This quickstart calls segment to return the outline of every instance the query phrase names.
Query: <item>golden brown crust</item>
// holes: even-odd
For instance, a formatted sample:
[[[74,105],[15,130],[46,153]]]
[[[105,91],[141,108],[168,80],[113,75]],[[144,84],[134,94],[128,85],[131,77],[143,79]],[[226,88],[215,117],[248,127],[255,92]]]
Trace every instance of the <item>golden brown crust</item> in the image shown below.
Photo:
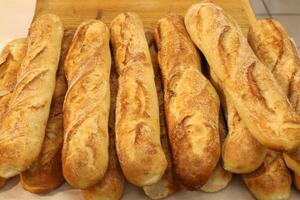
[[[228,138],[226,138],[226,142],[224,143],[222,155],[225,169],[234,173],[249,173],[253,171],[259,167],[262,163],[266,154],[266,150],[249,132],[247,128],[242,121],[238,122],[242,124],[236,124],[234,130],[240,133],[232,135],[228,134]]]
[[[273,151],[269,151],[262,166],[258,169],[250,174],[246,174],[242,176],[245,183],[248,188],[255,197],[256,199],[261,200],[286,200],[289,198],[291,189],[291,176],[289,171],[285,164],[281,153],[277,153]]]
[[[259,143],[252,135],[242,120],[235,107],[233,102],[229,96],[222,88],[222,85],[218,79],[212,71],[210,74],[211,78],[210,79],[213,84],[218,90],[219,94],[221,98],[222,105],[225,111],[226,117],[227,119],[228,133],[224,142],[222,146],[222,155],[223,165],[225,169],[231,172],[236,173],[249,173],[255,170],[263,163],[267,150],[264,146]]]
[[[232,176],[231,172],[225,170],[223,166],[222,167],[222,162],[221,157],[218,164],[211,175],[208,180],[200,189],[205,192],[217,192],[223,189],[228,185],[232,178]],[[222,110],[220,110],[219,119],[219,128],[221,147],[224,142],[227,134],[227,130],[226,128],[224,115]]]
[[[266,153],[266,148],[262,145],[253,137],[238,113],[232,101],[228,95],[226,101],[226,107],[225,105],[227,115],[228,123],[228,129],[229,131],[224,143],[223,146],[222,156],[225,169],[234,173],[249,173],[255,170],[263,163]]]
[[[157,51],[154,43],[153,42],[154,38],[153,33],[154,32],[146,31],[146,36],[148,40],[152,62],[154,70],[156,88],[158,96],[159,106],[160,124],[160,128],[162,147],[164,151],[168,164],[164,174],[160,180],[153,185],[145,186],[143,188],[145,194],[151,199],[162,199],[172,195],[176,192],[182,188],[175,176],[174,169],[171,156],[170,148],[167,136],[167,131],[165,119],[164,108],[164,98],[163,85],[161,77],[159,70],[159,66],[157,58]]]
[[[120,200],[123,194],[125,181],[118,162],[115,147],[115,136],[114,132],[115,126],[115,106],[118,87],[117,77],[117,73],[115,71],[113,65],[110,77],[111,104],[110,110],[109,125],[110,142],[109,147],[109,165],[104,177],[99,182],[92,186],[82,191],[83,195],[86,200]]]
[[[213,87],[200,71],[200,60],[195,47],[189,37],[184,26],[183,17],[176,15],[170,15],[159,20],[157,28],[155,30],[155,39],[159,50],[158,57],[164,83],[165,99],[165,110],[168,129],[168,135],[172,152],[175,172],[179,180],[189,189],[196,189],[204,185],[213,171],[217,164],[220,156],[219,124],[219,99],[217,94]]]
[[[225,169],[234,173],[249,173],[255,170],[263,163],[266,153],[266,148],[257,141],[251,134],[235,108],[232,101],[227,97],[225,109],[227,110],[228,128],[229,131],[222,148],[222,156],[224,167]]]
[[[259,61],[248,44],[240,29],[234,20],[224,14],[224,10],[210,2],[203,2],[194,5],[188,11],[185,17],[185,24],[192,39],[204,54],[210,65],[210,69],[215,73],[233,102],[239,114],[253,136],[261,143],[269,148],[279,150],[290,151],[300,147],[300,118],[294,110],[269,69]]]
[[[25,39],[17,39],[15,40],[10,42],[6,45],[1,53],[0,58],[0,116],[3,116],[7,109],[8,108],[9,100],[15,86],[17,79],[17,74],[19,70],[22,61],[25,55],[27,48],[27,40]]]
[[[64,181],[64,179],[62,174],[61,159],[61,155],[60,153],[56,153],[47,163],[47,164],[35,162],[34,163],[30,168],[30,169],[24,172],[22,172],[21,177],[21,182],[23,189],[32,193],[41,194],[47,193],[55,189],[61,185]]]
[[[98,20],[90,20],[82,23],[78,28],[75,34],[66,58],[64,68],[66,77],[68,84],[68,90],[65,98],[63,115],[64,119],[64,140],[62,154],[63,173],[65,178],[71,186],[82,189],[86,188],[97,183],[104,175],[107,169],[109,156],[108,153],[109,138],[108,131],[108,125],[110,102],[110,90],[109,81],[111,65],[111,60],[109,46],[109,30],[105,24]]]
[[[287,33],[284,29],[280,23],[275,20],[271,19],[264,19],[262,20],[258,20],[255,27],[251,27],[248,34],[248,39],[249,43],[254,51],[258,57],[273,73],[275,78],[284,91],[287,95],[292,105],[298,114],[300,114],[300,63],[298,55],[294,45],[290,39]],[[284,158],[287,166],[298,174],[300,174],[300,150],[296,151],[288,154],[284,153]]]
[[[101,199],[110,200],[118,200],[122,197],[124,189],[124,185],[125,181],[120,168],[119,167],[117,163],[117,159],[116,154],[114,154],[110,149],[110,156],[109,165],[107,170],[103,178],[101,181],[90,187],[86,189],[82,190],[83,195],[86,200],[97,200]]]
[[[218,163],[218,164],[211,175],[208,180],[200,189],[205,192],[210,193],[217,192],[227,187],[227,186],[230,182],[232,178],[232,173],[229,172],[225,170],[221,164],[221,162]]]
[[[21,65],[21,63],[25,55],[27,48],[27,40],[22,38],[23,39],[17,39],[10,42],[6,45],[1,53],[0,58],[0,114],[0,124],[1,122],[2,116],[4,115],[7,110],[10,98],[16,83],[17,78],[17,74]],[[0,177],[0,188],[4,186],[6,182],[7,179],[3,178]]]
[[[118,92],[116,107],[116,146],[118,156],[122,170],[128,181],[138,186],[150,185],[158,181],[164,173],[167,163],[160,141],[159,118],[158,98],[155,88],[153,68],[150,55],[141,20],[135,13],[124,13],[117,16],[111,23],[111,38],[115,60],[119,76],[118,81],[120,86]]]
[[[276,80],[282,88],[285,93],[289,95],[294,95],[299,98],[298,95],[299,92],[292,90],[291,85],[293,84],[290,82],[297,80],[298,77],[295,77],[300,68],[300,64],[298,56],[291,41],[283,27],[278,22],[273,19],[263,19],[257,21],[256,27],[250,27],[248,35],[248,41],[254,52],[257,56],[272,72]],[[295,108],[297,103],[293,101],[291,101]]]
[[[298,174],[300,173],[300,151],[298,150],[294,152],[293,152],[286,154],[288,153],[283,153],[283,155],[285,162],[289,169],[290,169],[294,172]]]
[[[64,98],[67,88],[67,84],[66,82],[63,68],[64,64],[64,60],[70,45],[73,36],[73,32],[65,32],[62,44],[61,52],[60,57],[60,61],[56,75],[56,84],[51,104],[50,112],[45,133],[45,137],[42,148],[41,152],[38,158],[31,166],[27,171],[21,173],[21,183],[23,188],[28,191],[34,193],[47,193],[60,186],[64,181],[61,164],[61,151],[63,139],[63,104]]]
[[[8,179],[2,178],[0,176],[0,188],[2,188],[5,184],[7,180]]]
[[[5,177],[11,177],[27,169],[37,158],[40,152],[43,142],[47,122],[49,114],[51,101],[55,86],[55,76],[57,69],[63,33],[62,23],[58,17],[49,13],[38,18],[32,25],[29,31],[28,40],[28,49],[25,56],[18,73],[16,85],[9,102],[9,106],[7,111],[2,120],[0,127],[1,136],[0,137],[0,176]]]

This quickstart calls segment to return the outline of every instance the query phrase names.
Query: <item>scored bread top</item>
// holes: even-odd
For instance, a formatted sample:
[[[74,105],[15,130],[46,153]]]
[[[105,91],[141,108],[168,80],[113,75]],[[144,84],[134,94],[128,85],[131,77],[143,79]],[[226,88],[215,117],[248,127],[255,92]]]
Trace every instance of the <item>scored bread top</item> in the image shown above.
[[[201,72],[200,63],[200,59],[196,49],[185,29],[183,17],[176,15],[169,15],[160,19],[155,30],[155,38],[158,49],[158,58],[163,79],[165,96],[164,97],[166,118],[167,122],[169,139],[172,152],[175,169],[175,173],[184,186],[190,189],[196,189],[202,186],[208,179],[218,162],[220,155],[219,122],[219,98],[214,88]]]
[[[251,27],[248,34],[248,39],[249,43],[254,51],[258,57],[272,72],[276,80],[288,97],[291,104],[298,114],[300,113],[300,63],[296,48],[294,44],[289,36],[280,23],[273,19],[264,19],[262,20],[258,20],[255,27]],[[298,174],[300,173],[300,150],[298,150],[288,154],[284,154],[284,158],[286,163],[288,167]]]
[[[73,187],[83,189],[88,187],[98,182],[104,175],[107,169],[109,156],[108,149],[109,142],[108,125],[110,102],[110,86],[109,81],[111,65],[111,60],[109,46],[109,30],[105,24],[98,20],[89,20],[84,22],[78,27],[73,39],[65,61],[64,69],[68,84],[68,88],[64,103],[64,141],[62,155],[63,169],[63,173],[66,179]]]
[[[8,109],[0,125],[1,136],[0,137],[0,177],[11,177],[27,169],[39,155],[45,134],[45,130],[49,114],[51,101],[54,90],[56,73],[58,64],[63,33],[63,27],[61,21],[57,16],[50,14],[46,14],[36,19],[30,28],[28,38],[28,48],[25,56],[23,60],[17,76],[17,82],[10,100]]]
[[[130,182],[138,186],[150,185],[158,181],[164,173],[167,163],[161,144],[160,139],[159,110],[158,99],[155,87],[153,67],[151,61],[149,50],[142,23],[138,15],[131,13],[122,13],[115,18],[111,24],[111,38],[115,61],[117,67],[119,87],[116,106],[116,144],[119,160],[124,174]]]
[[[289,102],[286,96],[276,81],[270,70],[260,62],[253,52],[235,21],[226,15],[221,8],[212,3],[205,2],[196,4],[189,9],[185,17],[185,24],[192,39],[205,56],[208,61],[211,70],[216,75],[223,85],[225,90],[231,98],[239,114],[253,136],[261,143],[269,148],[279,150],[290,151],[300,146],[300,116],[298,116]]]
[[[27,40],[24,38],[20,39],[17,39],[8,43],[4,48],[0,56],[0,116],[2,116],[6,111],[8,107],[10,97],[14,89],[17,79],[17,74],[19,70],[22,61],[26,53],[27,47]]]

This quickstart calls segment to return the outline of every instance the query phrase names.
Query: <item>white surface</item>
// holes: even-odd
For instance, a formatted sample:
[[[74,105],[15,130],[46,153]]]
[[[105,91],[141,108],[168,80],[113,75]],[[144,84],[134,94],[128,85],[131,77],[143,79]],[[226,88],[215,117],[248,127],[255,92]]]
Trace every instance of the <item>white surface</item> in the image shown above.
[[[15,179],[10,180],[8,184],[1,190],[0,195],[0,199],[11,200],[74,200],[84,200],[81,194],[78,190],[72,189],[66,184],[54,191],[44,196],[31,194],[31,193],[24,191],[18,182],[18,178],[13,178]],[[186,191],[179,192],[168,198],[165,200],[197,200],[201,199],[205,200],[252,200],[254,199],[248,191],[240,178],[236,176],[230,184],[225,190],[215,193],[207,193],[196,191],[192,192]],[[141,189],[135,187],[128,184],[127,186],[122,200],[148,200],[143,193]],[[290,200],[300,200],[300,194],[293,189]]]
[[[34,12],[35,6],[35,0],[0,0],[0,51],[1,51],[4,45],[11,40],[22,37],[26,37]]]
[[[26,36],[34,12],[35,0],[0,0],[0,50],[9,41],[16,38]],[[72,189],[66,184],[54,191],[46,195],[35,195],[23,190],[19,183],[18,178],[13,178],[6,184],[4,188],[0,190],[0,200],[72,200],[84,200],[81,194],[78,190]],[[192,192],[183,191],[172,196],[167,200],[181,200],[185,199],[192,200],[200,199],[219,200],[253,200],[253,198],[247,190],[241,179],[236,177],[226,189],[218,193],[210,194],[196,191]],[[123,200],[140,200],[147,199],[143,193],[142,190],[129,185],[127,185]],[[300,199],[300,194],[293,189],[290,200]]]
[[[266,10],[262,1],[263,0],[250,0],[250,2],[252,6],[253,10],[254,8],[255,13],[260,15],[265,14],[267,14],[267,10]]]
[[[299,15],[300,13],[300,1],[298,0],[264,0],[267,6],[272,14],[294,14]]]

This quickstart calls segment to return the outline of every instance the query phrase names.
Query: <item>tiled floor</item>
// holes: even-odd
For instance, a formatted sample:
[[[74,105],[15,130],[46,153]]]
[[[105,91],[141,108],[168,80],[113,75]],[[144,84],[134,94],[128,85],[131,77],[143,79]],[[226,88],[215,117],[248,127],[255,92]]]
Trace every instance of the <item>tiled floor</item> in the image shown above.
[[[258,18],[262,18],[271,17],[281,22],[288,32],[291,37],[295,40],[297,45],[299,50],[300,46],[300,0],[250,0],[251,3],[253,8],[257,14]]]

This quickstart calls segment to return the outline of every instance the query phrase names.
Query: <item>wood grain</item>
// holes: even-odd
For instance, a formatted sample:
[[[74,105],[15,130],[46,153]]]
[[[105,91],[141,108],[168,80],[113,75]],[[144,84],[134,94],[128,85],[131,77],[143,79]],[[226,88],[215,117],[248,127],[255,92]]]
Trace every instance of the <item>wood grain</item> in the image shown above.
[[[130,11],[138,13],[142,19],[145,27],[152,28],[157,22],[162,17],[169,13],[178,13],[183,15],[190,6],[194,3],[199,2],[199,0],[37,0],[35,15],[34,19],[39,16],[46,13],[52,13],[58,15],[62,20],[66,29],[74,29],[83,21],[87,19],[100,19],[107,24],[120,13]],[[247,32],[249,25],[245,14],[242,7],[241,0],[213,0],[234,17],[242,28],[244,33]]]

